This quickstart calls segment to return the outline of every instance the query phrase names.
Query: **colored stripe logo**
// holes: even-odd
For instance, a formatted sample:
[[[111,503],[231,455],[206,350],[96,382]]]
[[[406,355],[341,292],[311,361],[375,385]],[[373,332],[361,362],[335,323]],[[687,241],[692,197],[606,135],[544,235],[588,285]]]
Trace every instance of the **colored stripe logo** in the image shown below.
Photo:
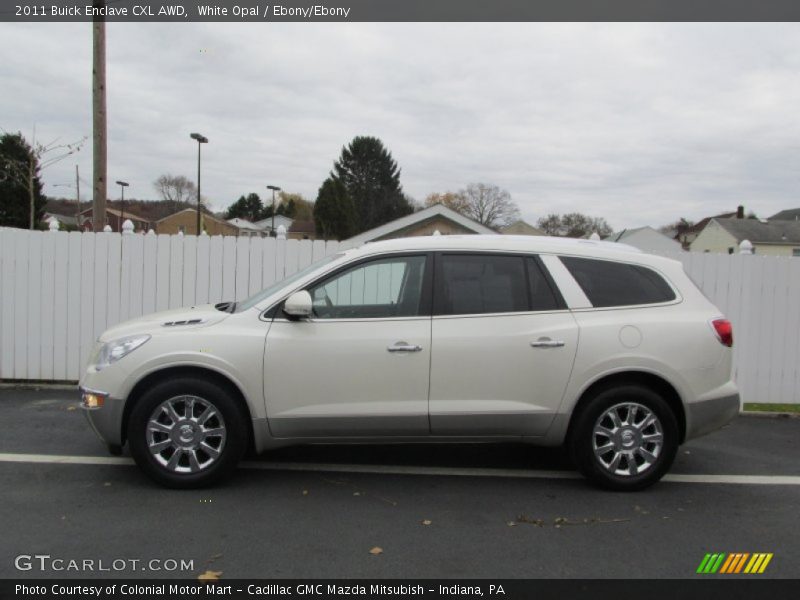
[[[765,572],[767,566],[773,557],[773,553],[707,553],[698,567],[696,573],[701,574],[760,574]]]

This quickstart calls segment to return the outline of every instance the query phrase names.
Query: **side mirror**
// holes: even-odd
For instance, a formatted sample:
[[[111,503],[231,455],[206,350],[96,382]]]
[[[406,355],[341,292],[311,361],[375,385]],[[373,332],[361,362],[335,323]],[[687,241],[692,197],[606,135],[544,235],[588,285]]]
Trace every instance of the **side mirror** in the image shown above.
[[[311,316],[313,308],[311,296],[308,291],[302,290],[291,294],[285,301],[283,309],[284,313],[293,317],[303,318]]]

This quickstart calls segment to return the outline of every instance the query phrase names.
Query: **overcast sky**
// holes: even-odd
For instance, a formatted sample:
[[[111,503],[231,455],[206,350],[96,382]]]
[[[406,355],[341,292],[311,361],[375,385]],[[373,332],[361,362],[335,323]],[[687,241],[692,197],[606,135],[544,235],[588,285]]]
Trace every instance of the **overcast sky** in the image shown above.
[[[606,218],[615,229],[668,223],[682,216],[692,219],[734,209],[738,203],[764,217],[800,203],[800,24],[220,24],[107,24],[108,132],[108,178],[130,181],[129,197],[158,198],[151,182],[165,172],[196,178],[196,145],[188,134],[197,130],[211,140],[203,149],[202,191],[220,211],[244,193],[257,192],[264,198],[269,183],[313,199],[344,144],[359,134],[382,138],[402,169],[401,181],[406,192],[420,202],[431,192],[455,191],[471,182],[493,183],[509,191],[529,223],[550,212],[579,211]],[[74,181],[74,164],[81,165],[83,198],[91,195],[91,24],[0,24],[0,129],[30,135],[35,124],[39,141],[89,139],[80,153],[43,172],[47,195],[74,197],[74,189],[53,186]],[[112,185],[108,194],[115,199],[119,189]]]

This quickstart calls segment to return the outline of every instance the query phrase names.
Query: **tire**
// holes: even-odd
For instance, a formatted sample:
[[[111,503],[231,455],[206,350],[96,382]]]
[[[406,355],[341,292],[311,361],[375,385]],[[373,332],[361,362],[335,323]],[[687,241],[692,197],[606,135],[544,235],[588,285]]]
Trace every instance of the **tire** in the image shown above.
[[[170,488],[189,489],[209,486],[232,474],[245,451],[248,440],[247,417],[229,391],[212,381],[183,377],[157,384],[142,395],[131,411],[127,432],[131,453],[138,466],[157,483]]]
[[[661,395],[649,388],[635,384],[624,384],[600,391],[582,407],[576,416],[570,434],[568,444],[572,458],[581,473],[595,485],[615,491],[637,491],[645,489],[660,480],[672,465],[679,445],[679,429],[675,414]]]

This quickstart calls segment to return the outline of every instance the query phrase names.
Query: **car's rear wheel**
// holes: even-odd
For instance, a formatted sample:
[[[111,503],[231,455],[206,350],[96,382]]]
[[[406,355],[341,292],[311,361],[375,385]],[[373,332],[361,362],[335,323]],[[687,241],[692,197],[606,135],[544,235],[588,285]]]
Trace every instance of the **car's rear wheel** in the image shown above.
[[[580,409],[570,433],[569,446],[574,461],[582,473],[592,482],[605,488],[620,491],[635,491],[643,489],[657,482],[669,469],[675,457],[679,442],[679,430],[675,415],[665,400],[655,391],[640,385],[630,384],[608,388],[599,392]]]
[[[132,455],[136,462],[149,476],[162,485],[175,488],[195,488],[213,484],[233,471],[247,447],[247,422],[243,412],[229,391],[211,381],[183,378],[163,382],[150,389],[141,397],[132,410],[128,425],[128,438]]]

